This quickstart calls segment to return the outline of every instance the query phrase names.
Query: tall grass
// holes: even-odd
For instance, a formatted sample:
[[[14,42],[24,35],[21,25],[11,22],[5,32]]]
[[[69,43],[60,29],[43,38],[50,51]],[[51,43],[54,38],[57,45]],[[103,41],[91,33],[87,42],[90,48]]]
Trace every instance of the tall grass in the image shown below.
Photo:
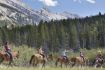
[[[98,68],[86,67],[81,68],[79,67],[72,67],[74,68],[66,67],[62,68],[58,67],[57,68],[47,67],[43,68],[39,67],[10,67],[4,66],[0,66],[0,70],[105,70],[104,68]]]
[[[19,59],[15,59],[14,62],[15,60],[16,65],[21,66],[27,66],[29,63],[29,61],[32,55],[36,53],[36,49],[34,48],[29,47],[25,45],[19,46],[17,47],[16,48],[13,44],[11,48],[14,50],[12,51],[19,51]],[[98,49],[100,48],[96,49],[89,50],[83,49],[79,49],[84,52],[85,56],[90,59],[94,59],[96,55],[98,50],[101,50],[104,55],[105,55],[105,49]],[[75,52],[69,51],[69,55],[68,53],[69,58],[74,57],[75,57],[79,56],[79,52],[73,53]],[[61,55],[58,53],[54,53],[55,56],[59,57]],[[52,65],[53,63],[53,67],[55,62],[52,63],[48,63],[47,65]],[[0,47],[0,51],[2,51],[2,47]]]

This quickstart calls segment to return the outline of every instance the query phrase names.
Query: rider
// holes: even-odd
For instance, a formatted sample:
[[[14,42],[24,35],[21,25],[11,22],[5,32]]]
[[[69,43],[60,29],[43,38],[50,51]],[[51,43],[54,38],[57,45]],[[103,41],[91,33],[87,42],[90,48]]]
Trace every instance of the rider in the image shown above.
[[[65,49],[62,53],[62,57],[65,59],[67,59],[67,55],[68,51]]]
[[[103,58],[102,53],[99,49],[97,56],[96,55],[96,60],[99,60]]]
[[[12,51],[10,47],[8,46],[8,42],[6,41],[4,45],[4,49],[7,55],[10,57],[11,61],[13,61]]]
[[[85,61],[84,54],[81,50],[80,52],[80,56],[83,60],[84,61]]]
[[[38,50],[38,53],[43,56],[43,59],[45,57],[44,52],[42,47],[41,46]]]

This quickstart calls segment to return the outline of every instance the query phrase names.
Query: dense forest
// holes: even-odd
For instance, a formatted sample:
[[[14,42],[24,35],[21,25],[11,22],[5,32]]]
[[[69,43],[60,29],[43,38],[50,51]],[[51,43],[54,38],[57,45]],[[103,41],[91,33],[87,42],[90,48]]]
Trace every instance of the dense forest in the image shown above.
[[[10,29],[9,29],[5,26],[0,28],[0,44],[2,45],[5,41],[9,41],[9,42],[14,44],[18,46],[21,45],[28,45],[30,47],[34,47],[36,48],[41,46],[47,48],[51,51],[58,51],[59,49],[66,48],[74,48],[72,49],[84,48],[88,49],[102,47],[100,48],[104,48],[105,46],[105,14],[98,13],[100,14],[97,15],[83,18],[75,19],[69,19],[57,21],[58,20],[54,21],[46,22],[41,21],[38,25],[29,25],[13,27]]]

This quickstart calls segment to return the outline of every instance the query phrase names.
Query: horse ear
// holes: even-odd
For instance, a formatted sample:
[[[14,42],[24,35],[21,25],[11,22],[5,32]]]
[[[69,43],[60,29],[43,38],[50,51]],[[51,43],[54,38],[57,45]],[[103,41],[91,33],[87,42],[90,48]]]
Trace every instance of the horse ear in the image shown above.
[[[19,54],[19,51],[18,52]]]
[[[17,53],[17,58],[19,58],[19,50]]]

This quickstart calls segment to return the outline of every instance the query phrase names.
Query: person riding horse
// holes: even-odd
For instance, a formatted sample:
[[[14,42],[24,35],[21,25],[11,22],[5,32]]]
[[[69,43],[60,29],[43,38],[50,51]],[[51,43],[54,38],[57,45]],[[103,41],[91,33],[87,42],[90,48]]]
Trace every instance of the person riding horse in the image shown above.
[[[65,59],[68,59],[67,55],[68,51],[65,49],[62,53],[61,57]]]
[[[104,61],[104,58],[101,51],[99,50],[94,62],[93,61],[93,65],[96,67],[99,67],[103,65]]]
[[[84,53],[81,51],[80,52],[80,56],[83,60],[84,62],[85,60]]]
[[[57,58],[55,64],[57,68],[59,62],[60,63],[61,68],[64,63],[66,67],[69,63],[69,60],[67,56],[68,51],[65,49],[64,49],[61,54],[60,57]]]
[[[37,53],[32,55],[30,61],[28,62],[34,66],[36,66],[40,63],[42,63],[42,67],[45,67],[45,64],[47,60],[46,61],[46,56],[44,54],[43,48],[41,47],[37,49]]]
[[[38,50],[38,52],[42,57],[43,55],[43,59],[45,57],[44,52],[41,46]]]
[[[96,62],[103,60],[103,56],[101,51],[98,51],[98,53],[96,57]]]
[[[4,45],[4,51],[5,51],[7,56],[9,56],[10,60],[13,61],[12,51],[10,47],[8,46],[8,42],[6,41]]]

